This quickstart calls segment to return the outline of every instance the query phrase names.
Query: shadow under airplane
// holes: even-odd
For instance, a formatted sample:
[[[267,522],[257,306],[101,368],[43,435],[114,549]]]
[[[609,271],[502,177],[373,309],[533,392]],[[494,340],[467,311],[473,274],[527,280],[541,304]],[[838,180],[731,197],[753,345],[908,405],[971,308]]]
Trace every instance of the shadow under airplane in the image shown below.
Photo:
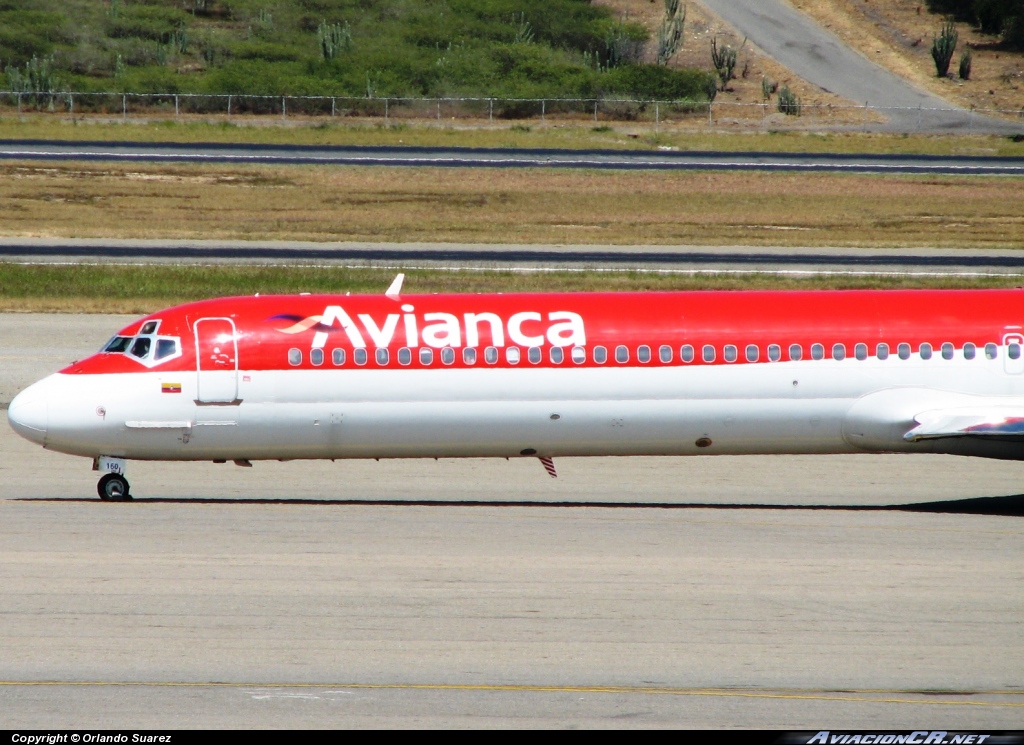
[[[878,512],[906,512],[1024,517],[1024,495],[1010,495],[998,497],[978,497],[965,499],[888,505],[815,505],[749,504],[675,503],[555,501],[525,500],[496,500],[356,499],[256,498],[161,497],[133,499],[134,504],[169,504],[334,506],[502,508],[560,508],[676,510],[709,509],[714,510],[776,510],[785,511],[818,510]],[[38,498],[20,498],[13,501],[44,502],[101,502],[92,498],[74,498],[42,497]]]

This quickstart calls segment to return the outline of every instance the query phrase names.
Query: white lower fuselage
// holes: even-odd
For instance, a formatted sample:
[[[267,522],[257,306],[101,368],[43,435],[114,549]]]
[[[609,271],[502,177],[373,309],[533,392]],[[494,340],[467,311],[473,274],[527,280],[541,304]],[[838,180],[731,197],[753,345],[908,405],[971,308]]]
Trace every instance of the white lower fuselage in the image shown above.
[[[956,439],[907,443],[902,437],[914,424],[913,415],[931,408],[983,407],[992,401],[1024,411],[1024,376],[1004,367],[1004,358],[965,360],[959,352],[954,359],[877,358],[705,366],[684,364],[593,368],[532,368],[525,362],[517,368],[433,369],[351,369],[239,371],[235,403],[197,405],[197,376],[152,371],[127,374],[55,375],[37,384],[39,400],[47,400],[46,432],[37,437],[49,449],[78,455],[153,460],[550,456],[755,454],[760,453],[946,452],[1016,459],[1024,444]],[[181,383],[181,393],[161,393],[162,382]]]

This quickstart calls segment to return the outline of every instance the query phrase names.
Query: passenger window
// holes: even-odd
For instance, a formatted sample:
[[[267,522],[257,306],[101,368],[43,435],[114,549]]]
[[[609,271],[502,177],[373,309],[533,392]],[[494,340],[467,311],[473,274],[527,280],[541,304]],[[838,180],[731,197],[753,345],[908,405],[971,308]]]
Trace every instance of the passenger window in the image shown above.
[[[156,333],[159,325],[159,321],[151,321],[144,323],[139,333],[142,335],[151,335]]]
[[[952,360],[954,355],[954,347],[952,343],[947,342],[942,344],[941,348],[941,352],[942,358],[948,360]]]
[[[624,363],[628,362],[629,358],[628,348],[623,345],[616,346],[615,355],[616,362],[620,363]]]
[[[651,350],[649,346],[645,345],[640,345],[637,350],[637,358],[640,363],[649,363],[651,359]]]
[[[376,349],[375,355],[376,363],[380,366],[386,366],[389,362],[389,351],[386,349]]]
[[[1016,360],[1020,358],[1021,354],[1021,344],[1016,342],[1012,342],[1007,345],[1007,355],[1009,359]]]
[[[319,366],[323,364],[324,358],[324,353],[322,349],[318,348],[313,348],[310,353],[310,360],[313,366]]]
[[[564,350],[560,347],[552,347],[549,354],[551,363],[556,364],[561,364],[564,359]]]
[[[361,366],[365,365],[367,361],[367,352],[365,348],[356,348],[353,353],[354,361],[356,365]]]
[[[466,347],[463,351],[463,360],[464,364],[469,365],[475,365],[477,357],[477,352],[475,348],[470,347]]]
[[[508,347],[506,350],[506,359],[509,364],[514,365],[518,364],[520,361],[520,349],[517,347]]]
[[[672,363],[673,351],[672,347],[665,345],[661,345],[659,348],[659,358],[662,363]]]
[[[441,355],[441,362],[445,365],[452,365],[455,361],[455,350],[451,347],[445,347],[441,349],[440,357]]]
[[[975,344],[971,343],[965,343],[963,349],[963,355],[966,360],[973,360],[976,356],[976,348]]]
[[[177,353],[177,344],[176,340],[170,339],[158,339],[156,349],[154,356],[154,360],[160,360],[173,355]]]
[[[595,346],[593,352],[593,358],[595,363],[600,364],[605,364],[607,360],[607,351],[605,347],[601,346]]]
[[[846,349],[844,344],[838,343],[833,345],[832,350],[832,356],[834,360],[844,360],[846,356]]]
[[[586,361],[586,351],[584,347],[580,346],[573,346],[571,353],[571,358],[574,363],[581,364]]]
[[[529,347],[527,355],[529,362],[533,364],[537,364],[541,362],[542,356],[540,347]]]
[[[898,346],[898,355],[901,360],[906,360],[910,358],[911,352],[911,346],[907,343],[900,343]]]
[[[694,358],[694,350],[692,345],[683,345],[680,350],[681,359],[685,363],[691,363]]]
[[[997,345],[993,343],[989,343],[985,345],[985,355],[987,359],[992,360],[996,359],[998,355]]]
[[[823,345],[819,343],[816,343],[811,345],[811,356],[813,360],[822,360],[824,357],[824,349]]]
[[[919,351],[921,359],[926,360],[930,359],[932,356],[932,345],[929,343],[922,343],[919,348]]]
[[[302,360],[302,351],[296,348],[292,348],[288,350],[288,360],[289,364],[293,366],[297,366],[301,364]]]
[[[879,343],[876,348],[876,355],[879,360],[886,360],[889,355],[889,345],[886,343]]]
[[[714,345],[704,345],[702,349],[702,358],[705,363],[711,363],[715,361],[716,357],[716,351]]]
[[[773,362],[777,362],[781,360],[781,348],[778,344],[773,344],[768,346],[768,357],[769,361]]]
[[[151,338],[140,337],[135,339],[130,350],[131,355],[141,359],[146,357],[150,350],[152,342]]]
[[[798,361],[802,359],[802,346],[798,344],[793,344],[789,346],[789,359],[792,361]]]
[[[433,360],[433,349],[426,347],[421,347],[419,351],[419,360],[421,365],[428,366],[432,364]]]
[[[412,358],[412,354],[410,349],[406,347],[403,347],[398,350],[398,361],[400,365],[407,366],[411,364]]]
[[[346,353],[344,349],[336,348],[332,350],[332,361],[335,366],[340,366],[344,364],[346,360]]]
[[[732,345],[725,345],[723,349],[723,357],[726,363],[732,363],[736,361],[737,357],[737,350],[736,346]]]
[[[497,347],[490,346],[485,349],[484,356],[485,362],[488,364],[497,364],[499,355]]]
[[[756,345],[747,345],[745,351],[746,362],[757,362],[759,358],[759,347]]]
[[[116,336],[106,346],[104,349],[105,352],[114,353],[126,352],[132,341],[132,337],[126,337]]]
[[[868,355],[868,348],[866,344],[862,343],[855,344],[855,355],[856,359],[862,361],[867,359]]]

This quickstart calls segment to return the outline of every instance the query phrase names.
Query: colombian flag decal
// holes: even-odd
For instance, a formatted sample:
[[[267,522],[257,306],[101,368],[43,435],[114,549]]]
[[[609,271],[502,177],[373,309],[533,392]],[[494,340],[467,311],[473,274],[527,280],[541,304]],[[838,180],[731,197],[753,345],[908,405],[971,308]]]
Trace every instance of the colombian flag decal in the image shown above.
[[[182,389],[180,383],[162,383],[161,387],[162,393],[181,393]]]

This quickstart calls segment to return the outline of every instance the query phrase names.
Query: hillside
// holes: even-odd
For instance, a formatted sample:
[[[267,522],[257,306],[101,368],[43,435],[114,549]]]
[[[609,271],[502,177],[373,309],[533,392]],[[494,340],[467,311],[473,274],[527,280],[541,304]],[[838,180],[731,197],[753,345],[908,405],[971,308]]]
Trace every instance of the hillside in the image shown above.
[[[608,8],[577,0],[0,0],[0,63],[6,74],[6,87],[11,90],[223,93],[274,95],[580,97],[607,95],[702,100],[714,95],[713,79],[704,71],[671,69],[642,61],[651,36],[641,24],[620,20]]]

